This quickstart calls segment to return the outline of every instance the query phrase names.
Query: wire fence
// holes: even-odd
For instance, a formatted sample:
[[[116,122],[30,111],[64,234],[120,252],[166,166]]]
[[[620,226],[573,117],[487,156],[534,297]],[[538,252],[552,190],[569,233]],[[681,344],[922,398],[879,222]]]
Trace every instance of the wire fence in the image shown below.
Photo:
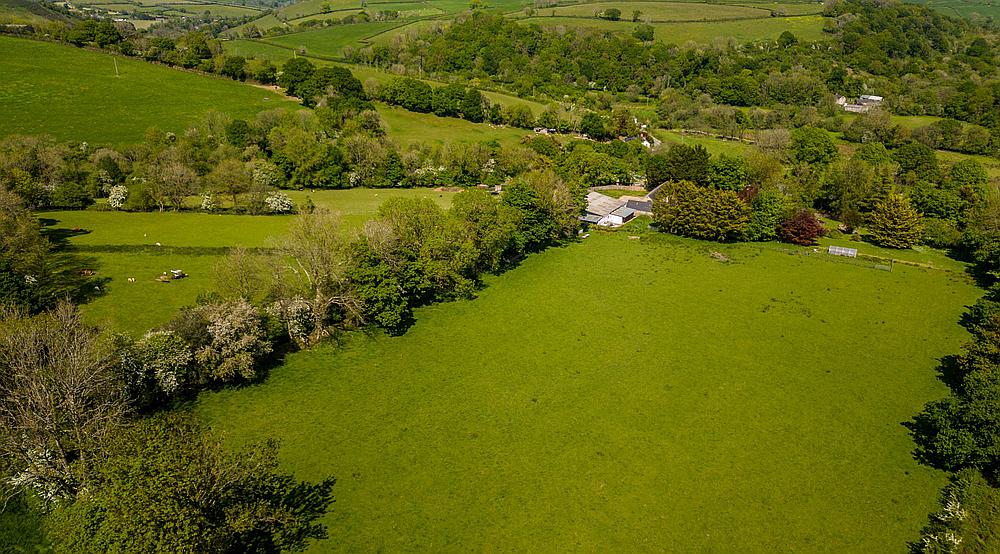
[[[892,272],[895,264],[900,260],[868,255],[859,253],[856,257],[839,256],[828,254],[826,248],[802,249],[796,249],[773,246],[758,245],[758,249],[784,253],[791,255],[807,257],[827,262],[853,266],[882,271]]]

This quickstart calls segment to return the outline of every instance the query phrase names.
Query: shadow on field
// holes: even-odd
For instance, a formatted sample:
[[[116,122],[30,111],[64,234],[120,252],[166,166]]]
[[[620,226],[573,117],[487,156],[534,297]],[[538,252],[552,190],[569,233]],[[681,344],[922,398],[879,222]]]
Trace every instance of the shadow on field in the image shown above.
[[[43,234],[52,245],[50,268],[53,277],[51,295],[57,299],[68,298],[77,304],[85,303],[103,295],[110,278],[99,276],[98,269],[99,262],[96,257],[81,255],[70,242],[71,238],[87,234],[92,231],[81,229],[54,228],[60,220],[48,218],[39,218]]]

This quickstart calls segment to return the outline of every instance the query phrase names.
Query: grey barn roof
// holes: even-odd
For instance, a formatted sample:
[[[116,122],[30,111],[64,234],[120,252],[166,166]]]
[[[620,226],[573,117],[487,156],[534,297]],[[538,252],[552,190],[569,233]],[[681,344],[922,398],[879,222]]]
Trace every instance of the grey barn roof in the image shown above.
[[[587,194],[587,206],[586,211],[595,214],[602,216],[606,216],[623,204],[617,199],[592,191]]]
[[[652,207],[652,201],[628,200],[626,203],[626,207],[638,212],[644,212],[651,213]]]
[[[617,208],[610,214],[621,217],[624,219],[626,219],[634,216],[635,212],[631,209],[623,205]]]

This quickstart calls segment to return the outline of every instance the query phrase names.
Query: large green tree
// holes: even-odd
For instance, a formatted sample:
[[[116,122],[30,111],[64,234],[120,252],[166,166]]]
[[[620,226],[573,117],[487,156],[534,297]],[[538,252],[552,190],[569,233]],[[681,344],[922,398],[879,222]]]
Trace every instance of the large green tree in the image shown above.
[[[809,164],[825,164],[830,162],[836,157],[837,149],[830,134],[825,130],[812,127],[801,127],[791,132],[791,150],[796,161]]]
[[[912,206],[908,196],[897,193],[892,193],[884,200],[877,203],[869,219],[868,229],[870,233],[872,241],[882,246],[901,249],[909,248],[919,243],[923,233],[922,216]]]
[[[699,186],[687,181],[672,182],[662,188],[653,205],[653,217],[660,229],[673,234],[708,240],[723,241],[732,241],[742,238],[750,220],[751,209],[735,192]]]

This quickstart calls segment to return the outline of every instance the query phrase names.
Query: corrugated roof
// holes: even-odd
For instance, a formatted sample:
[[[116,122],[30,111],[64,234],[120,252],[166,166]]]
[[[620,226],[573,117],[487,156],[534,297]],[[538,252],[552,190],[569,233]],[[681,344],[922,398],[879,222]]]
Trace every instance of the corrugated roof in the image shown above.
[[[635,215],[635,211],[625,206],[620,206],[610,213],[613,215],[621,217],[624,219],[632,217]]]
[[[641,212],[646,212],[651,213],[652,207],[652,201],[628,200],[625,205],[629,208],[636,211]]]
[[[586,214],[578,218],[581,221],[591,224],[598,224],[601,220],[603,217],[595,214]]]
[[[587,195],[587,206],[586,211],[590,213],[597,214],[601,216],[606,216],[623,204],[620,200],[612,198],[596,192],[591,191]]]

